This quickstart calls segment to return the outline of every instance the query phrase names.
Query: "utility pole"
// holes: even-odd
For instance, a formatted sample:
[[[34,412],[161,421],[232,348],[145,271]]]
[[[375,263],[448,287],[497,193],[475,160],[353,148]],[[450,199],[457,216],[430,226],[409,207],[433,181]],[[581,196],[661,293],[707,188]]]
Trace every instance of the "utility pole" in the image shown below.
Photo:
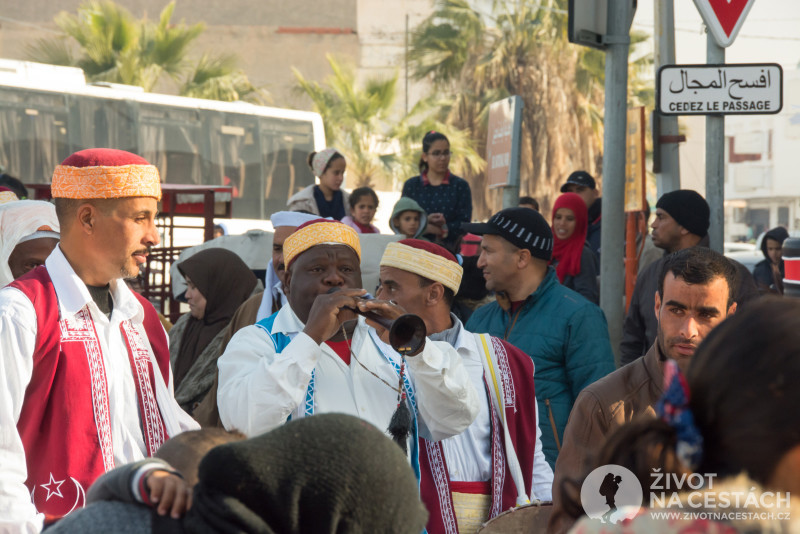
[[[624,270],[621,259],[625,257],[624,250],[624,196],[626,153],[628,59],[630,40],[629,33],[634,7],[630,0],[608,0],[607,29],[604,41],[606,45],[603,168],[603,227],[601,236],[600,303],[608,322],[610,341],[618,362],[624,315]]]
[[[658,129],[655,136],[655,145],[654,150],[658,151],[660,165],[656,172],[657,196],[659,199],[663,194],[680,188],[679,142],[680,141],[677,116],[669,115],[661,115],[656,122]],[[671,65],[676,63],[675,54],[674,31],[674,9],[673,0],[654,0],[655,30],[654,34],[655,44],[655,73],[664,65]]]
[[[706,138],[705,149],[706,171],[706,193],[705,197],[710,207],[710,223],[709,230],[710,248],[723,254],[724,246],[724,129],[725,120],[724,115],[706,115]],[[707,32],[707,65],[725,64],[725,49],[718,44],[711,32]]]
[[[409,107],[409,14],[406,14],[405,21],[405,52],[404,56],[405,68],[405,91],[404,95],[405,111],[405,115],[408,115]]]

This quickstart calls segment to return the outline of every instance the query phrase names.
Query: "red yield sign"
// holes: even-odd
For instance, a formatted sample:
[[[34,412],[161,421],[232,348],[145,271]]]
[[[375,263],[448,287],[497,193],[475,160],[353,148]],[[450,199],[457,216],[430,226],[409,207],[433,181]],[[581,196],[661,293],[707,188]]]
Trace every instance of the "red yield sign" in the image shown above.
[[[733,43],[741,27],[743,22],[755,0],[693,0],[697,7],[705,23],[711,32],[719,46],[727,47]]]

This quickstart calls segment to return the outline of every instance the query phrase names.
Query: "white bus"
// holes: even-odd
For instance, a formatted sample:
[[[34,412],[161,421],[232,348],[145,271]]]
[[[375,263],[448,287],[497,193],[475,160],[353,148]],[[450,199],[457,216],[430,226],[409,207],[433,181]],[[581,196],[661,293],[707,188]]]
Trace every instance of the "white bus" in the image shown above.
[[[243,102],[223,102],[143,92],[142,88],[112,84],[87,84],[82,69],[0,59],[0,167],[24,183],[50,183],[54,167],[73,152],[90,147],[110,147],[137,153],[157,166],[165,183],[199,185],[228,185],[233,187],[233,218],[266,219],[274,212],[283,209],[291,195],[314,182],[314,177],[306,162],[308,153],[325,147],[322,117],[317,113],[259,106]]]

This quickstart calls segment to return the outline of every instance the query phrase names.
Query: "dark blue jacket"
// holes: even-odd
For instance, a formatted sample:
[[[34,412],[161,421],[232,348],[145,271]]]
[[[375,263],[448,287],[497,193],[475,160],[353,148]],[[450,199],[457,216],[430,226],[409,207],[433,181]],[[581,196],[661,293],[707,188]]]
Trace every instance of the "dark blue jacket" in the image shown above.
[[[407,180],[403,185],[402,196],[414,199],[425,211],[429,215],[433,213],[442,213],[445,218],[448,230],[448,236],[444,241],[453,244],[462,233],[461,224],[471,222],[472,210],[472,203],[470,186],[467,181],[451,173],[449,177],[449,184],[443,184],[438,186],[424,185],[421,176],[416,176]],[[433,240],[434,235],[427,235],[426,238]]]

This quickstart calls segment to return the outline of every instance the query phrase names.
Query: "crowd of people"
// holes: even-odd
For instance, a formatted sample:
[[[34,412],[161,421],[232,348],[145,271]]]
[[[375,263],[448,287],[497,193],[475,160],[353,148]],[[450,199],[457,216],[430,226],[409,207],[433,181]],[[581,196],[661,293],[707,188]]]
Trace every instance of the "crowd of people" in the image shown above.
[[[613,499],[600,520],[585,510],[581,484],[594,469],[611,464],[629,469],[646,490],[652,473],[719,476],[725,487],[757,487],[759,492],[792,492],[798,484],[800,441],[792,408],[800,302],[780,298],[788,271],[780,253],[788,231],[779,227],[766,233],[756,273],[708,248],[709,207],[698,193],[684,189],[666,193],[658,200],[650,240],[663,253],[640,270],[625,320],[621,367],[616,365],[605,316],[598,305],[602,200],[593,176],[579,170],[566,177],[548,223],[530,196],[480,222],[473,222],[469,184],[449,171],[450,144],[443,134],[430,131],[423,140],[419,175],[407,180],[390,219],[397,238],[380,253],[378,287],[370,295],[362,280],[362,234],[377,233],[373,220],[380,199],[371,188],[342,189],[347,159],[333,147],[308,155],[317,182],[292,196],[286,210],[272,214],[273,252],[263,281],[234,252],[209,247],[178,263],[189,311],[171,326],[131,283],[160,239],[155,223],[161,193],[158,169],[139,156],[116,149],[87,149],[71,155],[53,170],[52,202],[21,200],[25,191],[0,188],[0,532],[314,532],[473,533],[508,509],[534,509],[549,517],[548,532],[794,532],[799,526],[790,520],[662,519],[648,513],[649,499],[621,524]],[[676,508],[685,495],[661,507]]]

